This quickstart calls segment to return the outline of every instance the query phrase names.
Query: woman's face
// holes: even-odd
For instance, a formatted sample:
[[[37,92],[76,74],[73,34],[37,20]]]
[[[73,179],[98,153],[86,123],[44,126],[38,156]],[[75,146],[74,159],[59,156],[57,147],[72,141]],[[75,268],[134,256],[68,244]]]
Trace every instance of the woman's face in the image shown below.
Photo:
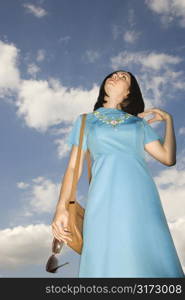
[[[127,98],[128,94],[129,94],[129,90],[131,83],[131,77],[129,73],[123,71],[119,71],[114,73],[106,80],[104,87],[105,92],[111,97],[111,96],[120,98],[122,99]]]

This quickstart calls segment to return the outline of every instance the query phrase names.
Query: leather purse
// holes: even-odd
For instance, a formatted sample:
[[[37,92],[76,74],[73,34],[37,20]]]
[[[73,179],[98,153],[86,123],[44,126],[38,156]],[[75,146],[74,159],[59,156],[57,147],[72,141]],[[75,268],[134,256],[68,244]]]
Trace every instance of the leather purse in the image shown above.
[[[74,173],[72,184],[71,192],[67,208],[69,213],[69,220],[68,227],[69,225],[69,230],[72,234],[72,241],[67,241],[67,245],[72,249],[79,254],[81,254],[83,245],[83,222],[85,210],[80,204],[80,203],[76,201],[76,192],[78,180],[80,161],[82,146],[86,116],[88,114],[82,114],[82,121],[80,130],[79,145],[77,153],[77,156],[75,164]],[[54,255],[60,253],[62,247],[64,242],[57,240],[54,236],[52,244],[52,251],[53,253],[48,260],[46,267],[46,271],[54,273],[59,266],[57,266],[57,260]],[[87,162],[89,183],[90,185],[92,175],[91,174],[91,162],[89,149],[85,152]]]

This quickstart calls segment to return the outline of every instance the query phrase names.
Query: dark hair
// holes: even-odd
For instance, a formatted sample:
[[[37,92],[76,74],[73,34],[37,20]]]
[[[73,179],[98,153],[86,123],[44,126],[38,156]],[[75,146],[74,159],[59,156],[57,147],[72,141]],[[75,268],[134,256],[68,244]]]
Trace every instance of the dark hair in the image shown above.
[[[128,94],[127,98],[123,99],[123,100],[120,104],[121,107],[124,111],[136,116],[138,115],[136,114],[143,112],[144,110],[145,105],[143,99],[140,88],[136,79],[130,72],[122,70],[118,70],[118,71],[115,71],[106,76],[102,83],[100,87],[99,94],[97,100],[97,102],[95,103],[93,111],[99,108],[99,107],[103,107],[103,104],[108,102],[104,100],[105,95],[108,96],[105,91],[104,88],[105,83],[107,79],[113,75],[115,73],[119,71],[122,71],[129,73],[131,77],[130,93]]]

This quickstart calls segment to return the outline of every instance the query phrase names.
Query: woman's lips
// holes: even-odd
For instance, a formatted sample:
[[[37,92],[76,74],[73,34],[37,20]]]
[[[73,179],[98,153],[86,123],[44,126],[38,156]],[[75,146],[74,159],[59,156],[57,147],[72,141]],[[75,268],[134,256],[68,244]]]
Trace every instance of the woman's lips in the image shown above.
[[[114,83],[116,82],[112,79],[111,79],[109,80],[108,81],[108,82],[113,83]]]

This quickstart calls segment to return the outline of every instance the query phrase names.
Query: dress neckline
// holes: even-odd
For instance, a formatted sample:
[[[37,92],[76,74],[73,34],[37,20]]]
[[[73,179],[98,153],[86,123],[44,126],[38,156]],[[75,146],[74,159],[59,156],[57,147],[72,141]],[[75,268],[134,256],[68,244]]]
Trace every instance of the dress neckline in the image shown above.
[[[121,109],[113,108],[99,107],[100,108],[96,109],[96,111],[105,112],[113,112],[126,113],[126,112]]]

